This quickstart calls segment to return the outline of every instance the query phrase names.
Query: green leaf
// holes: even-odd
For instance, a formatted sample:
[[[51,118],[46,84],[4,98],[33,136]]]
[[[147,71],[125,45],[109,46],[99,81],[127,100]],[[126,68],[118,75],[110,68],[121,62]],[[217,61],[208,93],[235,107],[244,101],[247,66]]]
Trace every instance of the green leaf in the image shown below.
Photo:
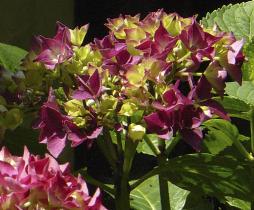
[[[203,125],[209,130],[204,140],[204,144],[207,148],[209,152],[213,154],[217,154],[222,151],[227,147],[232,145],[233,143],[233,139],[239,139],[239,133],[237,127],[232,124],[228,121],[220,119],[213,119],[206,121]]]
[[[249,137],[239,134],[239,132],[236,126],[232,124],[228,121],[220,119],[213,119],[206,121],[203,125],[208,129],[208,133],[205,136],[204,140],[203,141],[203,147],[212,154],[218,154],[223,151],[228,147],[232,146],[233,143],[235,139],[237,139],[242,142],[245,141],[249,140]]]
[[[204,196],[200,195],[196,193],[190,192],[192,193],[188,194],[184,208],[184,210],[214,210],[215,208],[214,204],[213,203],[210,199]]]
[[[243,82],[241,86],[237,83],[235,82],[230,82],[226,83],[226,87],[225,90],[226,94],[232,98],[238,99],[244,102],[248,106],[254,106],[254,83],[250,81],[243,81]]]
[[[140,141],[137,148],[137,152],[140,153],[146,154],[149,155],[156,156],[144,140],[142,141]],[[150,139],[154,146],[158,148],[159,144],[159,141],[165,141],[166,145],[167,148],[168,146],[173,141],[169,140],[163,140],[158,138],[157,134],[149,134],[146,136]]]
[[[27,53],[28,52],[20,48],[13,46],[1,43],[0,44],[0,65],[4,67],[5,69],[13,72],[19,68],[20,67],[21,59],[23,59]]]
[[[212,27],[216,24],[221,31],[232,32],[233,32],[236,37],[239,38],[245,38],[249,41],[254,35],[254,4],[253,0],[248,2],[243,2],[245,3],[223,6],[223,7],[216,10],[211,13],[208,13],[201,21],[202,24],[206,27]]]
[[[253,186],[250,186],[250,182],[251,176],[249,171],[244,164],[237,160],[231,157],[217,156],[209,154],[203,153],[198,154],[194,154],[186,155],[169,160],[164,170],[167,172],[169,181],[184,189],[192,191],[192,192],[202,194],[202,193],[222,199],[226,196],[230,196],[249,201],[253,198],[252,190]]]
[[[232,145],[232,142],[230,138],[222,131],[221,130],[211,129],[205,137],[203,141],[204,147],[212,154],[217,154],[224,150],[227,147]]]
[[[247,202],[243,200],[235,198],[230,197],[226,197],[226,202],[231,206],[238,208],[242,210],[251,210],[251,206],[250,202]]]
[[[132,191],[130,196],[131,200],[131,205],[132,209],[137,210],[145,209],[146,210],[161,210],[160,197],[159,184],[158,180],[158,176],[153,176],[145,181],[137,187]],[[187,196],[189,193],[189,191],[184,190],[169,182],[168,181],[169,192],[169,196],[170,200],[171,210],[179,210],[183,209],[184,206],[186,201]]]
[[[155,156],[155,155],[148,145],[146,143],[143,139],[140,143],[139,141],[139,143],[136,150],[137,150],[138,153],[141,153],[150,155]],[[156,147],[158,147],[158,139],[157,135],[151,134],[147,135],[147,136]]]
[[[168,181],[169,192],[170,204],[171,210],[179,210],[183,209],[184,206],[186,202],[186,199],[188,195],[190,192],[179,187],[169,182]]]
[[[238,138],[239,134],[237,127],[232,124],[228,121],[221,119],[211,119],[207,121],[202,124],[207,127],[210,130],[221,130],[228,139],[231,139]]]
[[[245,61],[242,66],[243,80],[249,81],[253,81],[254,79],[254,39],[252,39],[252,40],[244,45],[244,49],[243,50],[245,57]]]
[[[230,116],[235,117],[236,117],[248,120],[249,119],[249,115],[248,113],[250,110],[250,106],[241,100],[237,99],[238,98],[233,98],[229,96],[224,96],[223,99],[220,97],[214,97],[215,100],[220,103]]]

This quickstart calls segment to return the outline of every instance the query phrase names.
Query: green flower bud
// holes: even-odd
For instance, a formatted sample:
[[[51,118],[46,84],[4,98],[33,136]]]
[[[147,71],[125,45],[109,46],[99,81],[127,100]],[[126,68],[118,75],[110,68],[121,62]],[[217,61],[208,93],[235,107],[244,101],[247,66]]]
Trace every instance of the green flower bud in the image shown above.
[[[87,120],[83,117],[75,117],[72,119],[75,124],[79,127],[81,127],[79,128],[85,127],[86,121]]]
[[[135,86],[139,87],[143,85],[145,81],[145,70],[144,65],[140,64],[138,65],[134,65],[133,68],[129,69],[127,73],[126,72],[126,77],[130,84]]]
[[[145,127],[141,126],[142,125],[137,125],[133,123],[129,125],[128,130],[128,134],[130,139],[134,141],[141,140],[142,140],[146,132],[146,131]]]
[[[138,107],[136,106],[137,105],[131,102],[127,102],[123,104],[119,113],[121,115],[127,116],[129,117],[133,115],[138,109]]]
[[[106,113],[112,111],[113,109],[114,111],[117,105],[117,98],[116,98],[112,96],[105,96],[102,100],[100,106],[100,110],[102,113]]]
[[[92,50],[90,45],[88,44],[84,46],[79,48],[78,49],[76,52],[76,54],[79,60],[81,60],[83,62],[89,60],[89,55],[91,51]]]
[[[86,35],[88,29],[88,25],[84,25],[84,26],[80,28],[80,29],[76,27],[74,30],[70,30],[71,38],[71,42],[72,44],[77,46],[81,46]]]
[[[85,113],[85,109],[84,109],[82,101],[76,100],[77,99],[73,99],[69,101],[64,104],[64,108],[68,115],[74,117],[83,116]]]

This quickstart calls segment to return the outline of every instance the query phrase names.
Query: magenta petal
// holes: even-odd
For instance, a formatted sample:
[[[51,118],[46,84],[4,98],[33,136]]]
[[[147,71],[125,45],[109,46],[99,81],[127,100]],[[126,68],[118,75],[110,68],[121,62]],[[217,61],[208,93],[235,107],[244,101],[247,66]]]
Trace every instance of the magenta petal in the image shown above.
[[[47,143],[47,149],[49,150],[50,154],[52,154],[56,159],[63,150],[65,146],[66,142],[66,136],[68,135],[64,134],[61,138],[61,136],[55,136],[50,138]]]
[[[96,69],[94,73],[91,76],[88,81],[88,83],[93,94],[93,95],[97,97],[97,95],[98,97],[101,91],[101,80],[98,70]]]
[[[201,129],[197,128],[198,129],[184,129],[180,131],[183,138],[185,142],[191,146],[194,150],[199,151],[201,150],[201,144],[203,137],[203,135]]]
[[[87,134],[87,138],[90,139],[96,139],[101,133],[103,129],[103,127],[97,127],[96,129],[91,132]]]
[[[56,66],[57,64],[61,64],[73,56],[73,51],[70,42],[70,32],[68,28],[62,24],[58,23],[58,30],[56,36],[53,38],[46,38],[42,36],[38,37],[37,38],[38,45],[40,49],[40,51],[34,61],[37,61],[43,63],[47,69],[53,70]]]
[[[101,85],[101,79],[98,70],[96,69],[93,74],[89,77],[88,75],[85,75],[81,77],[80,76],[77,78],[79,83],[80,83],[79,89],[74,91],[72,97],[79,100],[84,100],[98,97],[100,95],[102,86]]]
[[[56,40],[58,40],[65,43],[70,44],[70,32],[69,28],[62,23],[58,21],[57,22],[57,32],[54,38]]]
[[[183,30],[179,37],[186,47],[193,52],[197,50],[206,49],[210,48],[215,43],[221,39],[221,37],[216,37],[204,31],[200,25],[197,22],[195,18],[193,18],[193,23],[185,30]]]
[[[80,144],[85,140],[87,139],[87,138],[86,134],[82,133],[77,125],[72,122],[68,121],[65,122],[65,123],[68,129],[68,139],[72,142],[72,146],[74,147]]]
[[[242,73],[241,68],[240,66],[228,64],[225,68],[228,73],[229,73],[230,77],[241,85],[242,83]]]
[[[218,102],[211,99],[209,100],[208,100],[204,102],[203,102],[200,104],[208,107],[209,107],[210,111],[211,109],[212,114],[214,114],[226,120],[230,121],[230,118],[228,114],[224,109],[223,106],[218,103]]]
[[[92,209],[97,210],[108,210],[102,205],[101,200],[101,193],[99,188],[98,187],[94,194],[92,198],[90,200],[88,204],[88,208],[92,210]]]
[[[144,117],[144,119],[148,127],[148,130],[152,132],[158,132],[164,128],[165,128],[165,123],[162,121],[157,113],[152,113],[149,115]]]
[[[232,44],[231,45],[231,49],[229,50],[227,56],[229,65],[230,64],[234,64],[232,65],[236,64],[237,60],[236,59],[239,53],[240,53],[244,43],[244,40],[242,39],[237,41],[236,41]]]
[[[164,27],[161,21],[159,28],[156,31],[154,37],[156,43],[160,45],[160,46],[164,48],[169,47],[169,44],[171,49],[175,43],[176,43],[175,38],[170,36],[166,29]]]
[[[163,98],[166,103],[170,106],[175,105],[177,103],[178,99],[175,94],[175,91],[172,89],[171,89],[167,91],[163,94]]]
[[[90,93],[83,90],[75,90],[72,95],[72,98],[79,100],[83,100],[92,99],[93,97]]]
[[[212,87],[210,83],[208,81],[204,75],[202,75],[198,82],[197,86],[195,88],[195,92],[194,90],[195,98],[196,96],[199,100],[203,100],[211,98],[211,93]]]
[[[204,74],[206,78],[214,89],[215,89],[218,94],[222,96],[224,92],[225,84],[225,80],[227,75],[227,71],[222,67],[220,66],[218,62],[215,61],[211,63],[210,64],[205,71]]]
[[[168,129],[163,129],[165,130],[162,130],[158,132],[157,133],[159,138],[166,140],[170,140],[172,138],[173,134],[173,130],[169,131]]]
[[[8,163],[1,161],[0,162],[0,172],[1,176],[5,175],[14,176],[12,175],[17,175],[17,173],[13,166]]]
[[[116,57],[117,62],[120,66],[121,65],[128,63],[132,58],[132,57],[127,50],[124,50],[120,52]]]

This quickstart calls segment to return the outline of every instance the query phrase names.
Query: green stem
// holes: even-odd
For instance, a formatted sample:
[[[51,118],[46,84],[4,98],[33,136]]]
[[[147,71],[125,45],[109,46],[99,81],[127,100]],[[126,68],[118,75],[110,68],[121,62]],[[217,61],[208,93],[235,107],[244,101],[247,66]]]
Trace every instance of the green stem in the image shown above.
[[[116,132],[117,143],[117,147],[118,155],[120,155],[120,157],[123,153],[123,147],[121,137],[121,133],[120,132]]]
[[[254,178],[253,180],[254,172],[254,166],[252,163],[250,167],[251,167],[251,173],[250,182],[251,186],[254,186]],[[254,210],[254,196],[252,196],[251,205],[251,210]],[[252,195],[254,195],[254,193],[252,190]]]
[[[105,142],[108,148],[108,151],[111,155],[113,160],[116,161],[117,161],[117,155],[116,150],[112,141],[110,133],[108,129],[106,127],[104,130]]]
[[[117,151],[120,158],[122,159],[122,157],[121,157],[123,154],[123,147],[121,137],[121,132],[116,132],[117,147]],[[116,122],[119,123],[119,120],[117,115],[115,115],[115,118],[114,116]]]
[[[238,150],[243,156],[244,157],[248,160],[250,161],[254,161],[254,159],[252,155],[252,154],[249,153],[239,140],[238,138],[234,138],[232,139],[235,146]]]
[[[177,72],[176,76],[180,76],[178,77],[185,76],[189,76],[190,75],[200,77],[204,74],[200,72]]]
[[[129,210],[130,208],[130,192],[129,179],[129,175],[132,165],[133,160],[136,152],[136,148],[138,144],[138,142],[134,142],[126,136],[125,148],[124,155],[124,160],[122,168],[122,172],[119,177],[119,181],[116,184],[116,194],[115,198],[116,208],[118,210]]]
[[[163,172],[162,172],[160,173],[159,174],[159,183],[160,193],[161,205],[161,209],[169,210],[171,209],[170,205],[169,194],[168,183],[167,178],[166,180]],[[158,157],[158,162],[159,168],[163,168],[166,162],[167,161],[166,156],[162,155]]]
[[[111,155],[114,153],[111,153],[109,146],[105,140],[104,142],[104,138],[100,137],[99,137],[96,142],[104,156],[105,156],[108,162],[111,166],[114,169],[112,170],[116,170],[117,166],[116,168],[116,162],[113,156]]]
[[[167,162],[166,149],[166,144],[164,140],[159,139],[158,141],[158,145],[160,152],[160,154],[157,158],[159,169],[161,170],[159,174],[159,187],[160,191],[161,207],[164,210],[170,210],[170,202],[169,195],[168,182],[166,178],[165,180],[165,171],[164,173],[162,169],[163,169],[166,162]]]
[[[144,137],[144,140],[149,147],[156,156],[158,156],[160,153],[159,149],[158,149],[148,137],[146,134]]]
[[[253,154],[254,156],[254,107],[251,107],[250,116],[250,122],[251,138],[251,155],[252,159],[250,160],[254,161]],[[251,175],[250,182],[253,187],[254,182],[253,178],[254,174],[254,167],[252,163],[251,166]],[[251,210],[254,210],[254,198],[253,196],[251,203]],[[254,193],[253,191],[252,194]]]
[[[180,63],[187,59],[189,56],[190,58],[191,52],[189,52],[181,58],[177,60],[177,63]]]
[[[116,194],[115,195],[115,204],[116,210],[129,210],[130,208],[130,190],[128,181],[127,179],[122,177],[120,182],[119,184],[114,187],[116,187],[115,190]]]
[[[180,140],[181,138],[180,134],[177,134],[171,141],[170,145],[167,147],[165,153],[167,157],[172,151]]]
[[[254,107],[251,107],[250,118],[250,123],[251,137],[251,151],[253,155],[254,153]]]

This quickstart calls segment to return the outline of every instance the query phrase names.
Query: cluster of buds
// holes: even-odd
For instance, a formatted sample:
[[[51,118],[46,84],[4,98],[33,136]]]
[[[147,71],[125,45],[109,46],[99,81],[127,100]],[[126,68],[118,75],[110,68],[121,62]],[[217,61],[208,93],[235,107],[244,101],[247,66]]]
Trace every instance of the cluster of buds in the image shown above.
[[[104,129],[127,133],[129,138],[135,141],[141,140],[146,133],[154,133],[163,139],[170,139],[175,133],[180,133],[183,139],[196,150],[200,150],[200,144],[203,137],[200,125],[206,120],[216,116],[229,120],[228,116],[221,105],[212,99],[213,94],[224,95],[225,81],[230,78],[241,84],[242,76],[240,67],[244,57],[241,51],[243,44],[243,40],[236,40],[232,34],[219,32],[215,29],[205,29],[197,22],[196,17],[183,18],[176,14],[168,14],[160,10],[140,20],[139,16],[121,16],[115,19],[109,19],[106,25],[110,30],[108,35],[101,40],[95,39],[93,43],[82,45],[87,28],[86,26],[72,30],[59,23],[56,36],[52,39],[37,37],[38,47],[29,54],[25,63],[28,76],[43,69],[43,74],[52,75],[51,81],[47,85],[50,95],[48,100],[41,108],[39,121],[35,127],[41,130],[40,141],[47,144],[50,152],[57,157],[63,149],[67,138],[72,142],[72,147],[84,142],[90,144],[92,140],[103,134]],[[54,82],[56,77],[60,78],[60,83]],[[45,79],[50,80],[48,75]],[[32,64],[33,68],[29,68]]]
[[[5,210],[40,210],[53,209],[86,210],[106,210],[101,203],[100,192],[98,188],[92,197],[90,196],[86,184],[80,176],[76,178],[70,174],[68,164],[59,165],[53,157],[49,155],[46,155],[42,158],[30,154],[26,147],[22,156],[20,157],[11,155],[7,149],[4,146],[0,152],[0,209]]]

